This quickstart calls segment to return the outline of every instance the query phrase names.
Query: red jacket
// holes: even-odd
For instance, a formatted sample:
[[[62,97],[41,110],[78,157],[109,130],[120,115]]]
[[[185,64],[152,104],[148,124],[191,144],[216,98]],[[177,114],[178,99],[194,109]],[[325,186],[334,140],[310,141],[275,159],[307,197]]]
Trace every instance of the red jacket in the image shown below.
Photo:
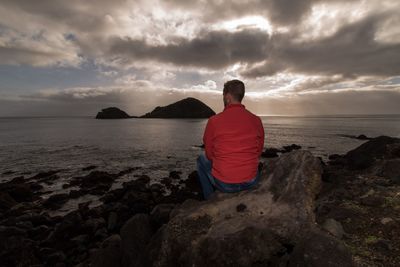
[[[256,176],[260,156],[262,152],[264,144],[264,129],[260,118],[249,111],[241,104],[230,104],[224,108],[223,112],[217,114],[209,118],[204,134],[203,139],[207,158],[212,162],[212,170],[211,174],[216,178],[226,183],[240,183],[248,181]]]

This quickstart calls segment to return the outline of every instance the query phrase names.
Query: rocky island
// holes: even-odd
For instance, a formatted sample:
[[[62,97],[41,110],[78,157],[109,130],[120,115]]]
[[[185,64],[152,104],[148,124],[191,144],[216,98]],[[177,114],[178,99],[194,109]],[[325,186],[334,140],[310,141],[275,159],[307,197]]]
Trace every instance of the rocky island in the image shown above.
[[[400,139],[382,136],[370,140],[344,155],[335,155],[326,163],[315,157],[308,151],[292,144],[273,157],[264,158],[260,183],[250,191],[228,194],[215,193],[210,200],[202,201],[195,170],[187,177],[181,177],[178,171],[173,171],[156,184],[145,174],[139,175],[133,180],[123,183],[121,188],[112,189],[112,184],[122,175],[136,170],[131,168],[114,173],[97,170],[95,166],[84,167],[91,173],[77,177],[73,177],[63,186],[70,192],[43,197],[43,185],[53,183],[59,179],[57,170],[42,172],[30,177],[19,176],[0,184],[0,257],[2,266],[101,266],[105,267],[134,266],[350,266],[400,266]],[[62,216],[50,216],[48,212],[60,209],[68,200],[79,198],[87,194],[101,196],[102,205],[90,208],[90,202],[80,204],[79,208]]]
[[[157,106],[154,110],[143,115],[139,117],[135,116],[130,116],[125,112],[116,107],[111,107],[103,109],[96,115],[96,119],[114,119],[137,118],[208,118],[216,114],[211,108],[201,101],[191,97],[186,98],[166,106]]]
[[[172,104],[162,107],[158,106],[152,111],[140,117],[142,118],[208,118],[216,114],[209,106],[208,106],[199,100],[191,97],[180,100]]]
[[[102,111],[98,112],[95,118],[98,119],[121,119],[132,118],[136,118],[133,116],[128,115],[125,111],[123,111],[116,107],[110,107],[108,108],[102,109]]]

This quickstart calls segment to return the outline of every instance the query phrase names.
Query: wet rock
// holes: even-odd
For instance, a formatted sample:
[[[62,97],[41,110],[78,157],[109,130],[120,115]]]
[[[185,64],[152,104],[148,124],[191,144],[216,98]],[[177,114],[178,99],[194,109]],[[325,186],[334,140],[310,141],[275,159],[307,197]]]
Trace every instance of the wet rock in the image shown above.
[[[109,216],[108,217],[107,229],[110,231],[114,230],[116,228],[118,220],[118,216],[116,212],[110,212]]]
[[[84,195],[83,192],[84,191],[78,190],[71,190],[69,193],[69,197],[73,199],[75,199],[80,197]]]
[[[18,203],[6,192],[0,192],[0,210],[2,210],[4,211],[9,209]]]
[[[169,178],[177,180],[181,179],[180,174],[182,173],[179,171],[171,171],[169,174]]]
[[[267,148],[263,151],[265,152],[262,152],[261,156],[264,158],[271,158],[278,157],[279,155],[278,153],[282,152],[282,151],[276,148]]]
[[[81,171],[86,171],[95,169],[96,168],[98,167],[94,165],[90,165],[81,169],[83,170]]]
[[[58,240],[59,241],[63,241],[68,240],[72,237],[77,235],[81,233],[82,229],[83,222],[82,217],[78,212],[72,212],[63,217],[60,223],[56,225],[55,229],[49,237],[49,241],[53,242]]]
[[[51,254],[47,256],[45,260],[47,265],[54,266],[58,263],[62,263],[65,262],[66,258],[66,256],[62,251],[58,251],[56,252]]]
[[[339,239],[340,239],[343,237],[344,233],[343,227],[342,227],[341,223],[333,219],[329,219],[326,219],[322,226],[323,228],[331,234]]]
[[[97,238],[98,240],[102,240],[108,236],[108,232],[106,228],[104,227],[99,229],[95,232],[94,237]]]
[[[175,206],[176,205],[172,204],[162,203],[163,204],[159,204],[154,207],[150,214],[150,218],[153,225],[155,225],[156,228],[158,228],[163,224],[167,223],[169,221],[169,217],[171,212]]]
[[[120,234],[121,238],[122,256],[122,266],[139,266],[143,259],[142,260],[143,253],[153,233],[151,228],[149,215],[143,214],[137,214],[127,221],[121,229]]]
[[[46,200],[43,202],[43,206],[45,207],[53,210],[61,208],[68,200],[69,199],[69,195],[65,193],[61,193],[63,194],[58,194],[52,195]]]
[[[372,166],[377,160],[382,159],[390,159],[394,157],[396,153],[395,152],[393,156],[393,149],[390,148],[393,146],[397,146],[400,142],[400,138],[394,138],[386,136],[381,136],[374,138],[361,145],[355,149],[348,152],[345,156],[347,166],[351,169],[358,170],[367,168]]]
[[[102,242],[101,248],[94,252],[90,258],[91,266],[102,267],[117,267],[121,266],[120,261],[121,263],[121,239],[119,235],[116,234],[111,236]]]
[[[83,227],[83,232],[90,234],[95,234],[97,230],[101,228],[106,226],[106,222],[103,218],[99,217],[101,218],[91,218],[85,221],[82,227]]]
[[[29,239],[25,238],[21,236],[12,236],[8,238],[0,240],[1,266],[33,266],[40,263],[40,261],[36,255],[36,246],[35,242]]]
[[[52,171],[41,172],[37,174],[30,178],[31,179],[39,179],[46,178],[58,173],[59,172],[61,171],[59,170],[50,170]]]
[[[172,181],[170,177],[165,177],[160,180],[161,184],[165,185],[168,189],[172,184]]]
[[[284,153],[285,152],[290,152],[294,150],[298,150],[302,148],[301,146],[296,144],[291,144],[293,145],[283,146]]]
[[[109,190],[112,184],[117,176],[103,171],[92,171],[92,172],[85,176],[81,177],[77,177],[72,181],[70,182],[70,186],[79,185],[80,185],[81,189],[81,190],[88,191],[92,194],[100,195]]]

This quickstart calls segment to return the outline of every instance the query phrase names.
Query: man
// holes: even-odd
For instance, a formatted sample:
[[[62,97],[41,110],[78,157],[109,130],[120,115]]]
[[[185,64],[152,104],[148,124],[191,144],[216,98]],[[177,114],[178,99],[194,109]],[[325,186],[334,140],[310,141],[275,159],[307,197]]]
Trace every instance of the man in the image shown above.
[[[245,93],[245,87],[243,82],[239,80],[231,80],[224,84],[223,94],[224,110],[220,113],[213,116],[208,120],[204,133],[203,140],[205,147],[205,155],[200,155],[197,160],[197,169],[200,183],[202,187],[204,199],[208,199],[214,191],[216,189],[223,192],[236,192],[248,189],[255,185],[259,179],[260,171],[258,170],[259,160],[264,144],[264,129],[260,118],[246,109],[241,102]]]

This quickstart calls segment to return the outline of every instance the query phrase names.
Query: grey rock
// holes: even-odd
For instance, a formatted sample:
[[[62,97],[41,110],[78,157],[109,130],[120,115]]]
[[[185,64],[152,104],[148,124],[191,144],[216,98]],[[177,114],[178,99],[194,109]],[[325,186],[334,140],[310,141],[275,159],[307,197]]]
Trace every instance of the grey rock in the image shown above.
[[[117,226],[118,219],[118,217],[117,213],[113,212],[110,212],[109,216],[108,217],[108,221],[107,228],[110,232],[111,231]]]
[[[354,266],[351,254],[343,244],[337,240],[333,239],[323,232],[316,230],[306,233],[306,237],[301,242],[295,246],[293,251],[290,256],[289,261],[287,266],[292,267],[298,267],[302,266],[317,267],[321,266],[328,267],[335,267],[339,266],[344,267],[349,267]]]
[[[162,203],[155,206],[151,212],[150,215],[152,223],[156,225],[158,227],[165,223],[167,223],[169,220],[170,214],[173,209],[176,206],[173,204]]]
[[[260,183],[251,190],[228,194],[216,194],[211,200],[203,202],[195,201],[187,201],[174,209],[170,216],[170,221],[160,229],[153,237],[146,251],[147,265],[160,266],[267,266],[273,263],[277,266],[288,261],[290,251],[297,244],[301,244],[306,237],[302,233],[311,232],[327,242],[335,242],[335,246],[329,247],[327,251],[332,262],[337,257],[336,253],[342,253],[336,245],[341,243],[334,238],[323,234],[316,226],[314,213],[315,205],[314,200],[320,189],[322,168],[320,161],[307,151],[298,150],[284,154],[280,157],[266,160],[261,173]],[[350,266],[353,262],[345,254],[343,258],[344,266]],[[245,212],[237,212],[237,206],[243,202],[246,206]]]
[[[136,214],[125,223],[121,229],[120,233],[121,237],[122,259],[122,266],[141,266],[142,259],[143,253],[152,236],[153,232],[150,225],[150,220],[149,215],[145,214]]]
[[[120,236],[115,234],[111,236],[102,242],[101,248],[92,253],[90,257],[91,266],[98,267],[117,267],[121,266],[120,261],[121,263],[121,240]]]
[[[345,232],[344,231],[341,223],[333,219],[329,218],[330,219],[326,219],[322,226],[324,229],[334,236],[340,239],[342,238]]]

